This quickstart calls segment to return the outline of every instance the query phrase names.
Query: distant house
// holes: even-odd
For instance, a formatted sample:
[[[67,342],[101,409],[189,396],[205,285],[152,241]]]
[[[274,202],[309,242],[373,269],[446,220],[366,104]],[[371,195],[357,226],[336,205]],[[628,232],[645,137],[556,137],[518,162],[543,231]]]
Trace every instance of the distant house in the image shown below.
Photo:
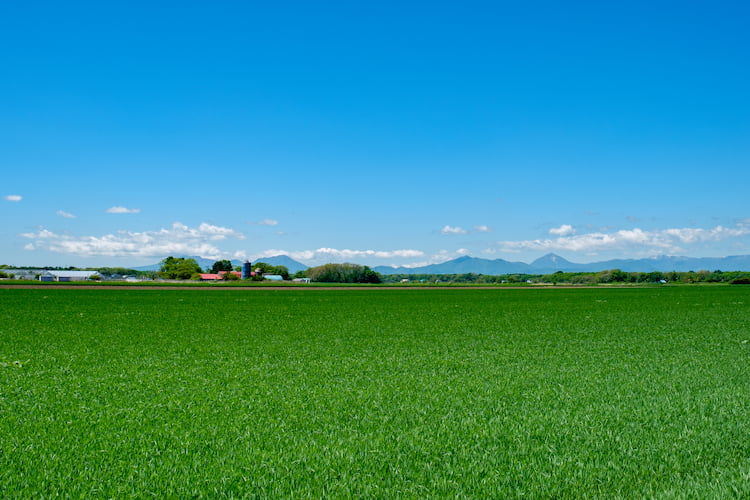
[[[268,274],[264,274],[263,277],[264,279],[274,281],[283,281],[283,277],[280,275]]]
[[[310,283],[312,279],[308,278],[295,278],[291,281],[298,283]]]

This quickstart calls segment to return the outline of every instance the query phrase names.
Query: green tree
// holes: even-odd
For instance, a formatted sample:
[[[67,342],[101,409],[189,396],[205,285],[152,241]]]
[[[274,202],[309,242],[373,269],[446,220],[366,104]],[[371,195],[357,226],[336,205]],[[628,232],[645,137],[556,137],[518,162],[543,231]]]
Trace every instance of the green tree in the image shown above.
[[[171,279],[188,280],[195,274],[203,272],[202,270],[196,261],[190,258],[176,258],[171,256],[162,261],[160,270],[158,276],[165,279]]]
[[[625,282],[628,278],[628,274],[625,272],[619,269],[613,269],[610,274],[610,278],[611,282]]]
[[[234,270],[231,261],[227,260],[219,260],[213,263],[211,270],[211,273],[217,274],[222,271],[226,271],[228,272]]]
[[[100,275],[105,276],[109,276],[117,274],[120,275],[137,275],[143,271],[137,271],[129,268],[117,267],[103,267],[95,269]]]
[[[345,263],[343,264],[327,264],[308,269],[306,273],[311,280],[320,282],[339,283],[381,283],[382,280],[380,275],[368,267],[354,264]]]

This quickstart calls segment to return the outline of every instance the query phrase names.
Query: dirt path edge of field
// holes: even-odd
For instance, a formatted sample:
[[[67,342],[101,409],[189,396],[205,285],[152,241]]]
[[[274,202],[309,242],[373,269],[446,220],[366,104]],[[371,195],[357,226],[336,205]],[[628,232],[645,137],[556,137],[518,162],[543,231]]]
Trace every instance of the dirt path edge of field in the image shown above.
[[[307,291],[344,290],[352,291],[361,290],[487,290],[530,290],[579,289],[644,288],[629,286],[553,286],[549,285],[539,286],[435,286],[407,286],[367,287],[345,286],[291,286],[235,287],[222,287],[174,286],[100,285],[16,285],[0,284],[0,289],[41,289],[50,290],[55,289],[70,290],[74,289],[85,290],[220,290],[251,290],[255,291],[266,290],[274,291],[303,290]]]

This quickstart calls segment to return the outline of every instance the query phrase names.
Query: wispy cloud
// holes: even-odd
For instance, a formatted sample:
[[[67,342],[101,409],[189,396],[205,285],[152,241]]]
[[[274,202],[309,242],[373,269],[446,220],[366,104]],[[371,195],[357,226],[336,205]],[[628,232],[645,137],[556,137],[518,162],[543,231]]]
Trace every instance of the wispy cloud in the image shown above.
[[[668,252],[680,252],[685,251],[682,245],[712,242],[750,235],[750,224],[741,222],[733,227],[717,226],[710,228],[674,228],[651,230],[645,230],[638,228],[605,232],[592,232],[584,234],[560,236],[556,238],[514,241],[499,241],[498,245],[501,251],[516,252],[524,250],[590,252],[594,251],[635,249]]]
[[[72,213],[61,210],[57,210],[56,213],[58,216],[71,219],[76,218],[76,215],[72,214]]]
[[[576,231],[571,224],[564,224],[556,228],[551,228],[549,231],[550,234],[561,236],[566,236],[574,234]]]
[[[23,197],[21,195],[11,194],[12,195],[7,195],[3,198],[7,201],[14,202],[18,202],[22,201]]]
[[[130,208],[122,206],[114,206],[107,209],[105,213],[116,214],[136,214],[141,212],[141,210],[137,208]]]
[[[439,231],[443,234],[449,235],[462,234],[467,234],[468,230],[458,226],[454,226],[446,225]]]
[[[204,223],[192,228],[175,221],[170,228],[164,228],[157,231],[134,232],[130,231],[119,231],[115,234],[107,234],[100,236],[75,236],[57,233],[44,229],[31,233],[22,233],[22,237],[31,239],[35,249],[43,249],[55,252],[86,257],[100,256],[119,257],[123,256],[144,257],[177,254],[197,255],[207,258],[219,258],[224,254],[214,243],[229,238],[244,239],[244,234],[229,228]]]
[[[274,219],[267,218],[257,222],[257,225],[268,226],[277,226],[279,223],[279,221]]]
[[[471,230],[458,226],[445,225],[441,228],[440,233],[446,235],[463,235],[468,234],[473,232],[478,233],[486,233],[491,231],[490,227],[486,225],[478,225],[474,226]]]

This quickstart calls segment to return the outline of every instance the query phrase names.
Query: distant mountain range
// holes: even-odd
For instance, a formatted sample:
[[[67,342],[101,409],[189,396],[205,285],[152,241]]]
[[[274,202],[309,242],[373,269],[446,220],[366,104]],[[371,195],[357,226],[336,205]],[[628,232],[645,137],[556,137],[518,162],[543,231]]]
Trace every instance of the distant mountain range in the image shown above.
[[[285,266],[292,274],[302,270],[306,270],[309,266],[305,265],[293,259],[286,255],[276,255],[278,256],[267,257],[256,259],[256,262],[263,262],[275,266]]]
[[[719,270],[726,271],[750,271],[750,255],[741,255],[716,258],[696,258],[677,256],[663,256],[639,259],[616,259],[584,264],[571,262],[556,254],[550,253],[528,263],[498,259],[487,259],[465,256],[437,264],[415,267],[376,266],[372,269],[382,274],[458,274],[471,273],[491,275],[512,274],[546,274],[558,271],[573,272],[592,272],[613,269],[619,269],[630,272]],[[287,267],[291,273],[307,269],[307,266],[285,255],[279,255],[259,259],[254,262],[264,262],[271,265],[282,265]],[[215,261],[196,256],[186,256],[196,260],[203,269],[210,269]],[[132,268],[141,271],[154,271],[160,269],[160,262],[151,265]],[[237,266],[243,263],[239,260],[231,260],[232,264]]]
[[[617,259],[583,264],[571,262],[555,254],[550,253],[541,257],[530,263],[508,261],[501,259],[485,259],[466,256],[441,263],[412,268],[403,267],[377,266],[372,269],[382,274],[453,274],[472,273],[493,275],[522,273],[527,274],[545,274],[558,271],[575,272],[592,272],[611,269],[618,269],[631,272],[720,270],[725,271],[750,271],[750,255],[742,255],[717,258],[696,258],[676,256],[663,256],[639,259]]]
[[[274,266],[285,265],[291,274],[308,268],[309,267],[293,259],[286,255],[277,255],[279,256],[265,257],[252,262],[263,262]],[[198,256],[179,256],[185,258],[191,258],[195,260],[202,269],[210,269],[216,260],[203,258]],[[154,264],[144,266],[134,267],[132,269],[140,271],[159,271],[161,263],[159,262]],[[244,262],[240,260],[231,260],[233,266],[238,266]]]

